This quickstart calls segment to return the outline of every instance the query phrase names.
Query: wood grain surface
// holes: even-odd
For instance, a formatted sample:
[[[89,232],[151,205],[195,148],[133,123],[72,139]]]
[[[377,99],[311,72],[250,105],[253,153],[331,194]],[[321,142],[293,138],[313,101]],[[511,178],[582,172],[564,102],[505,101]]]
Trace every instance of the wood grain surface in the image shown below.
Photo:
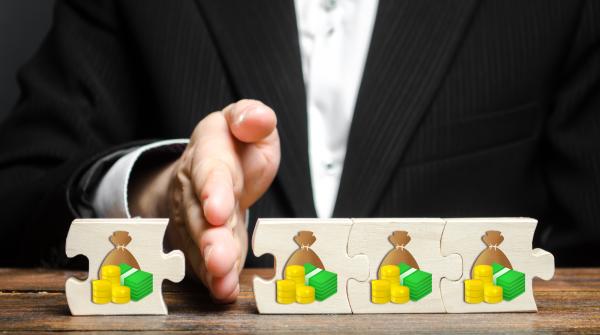
[[[580,268],[576,269],[557,269],[555,278],[548,282],[534,280],[534,290],[539,309],[539,313],[457,314],[385,314],[363,315],[258,315],[255,306],[251,283],[254,273],[267,278],[274,272],[269,269],[247,269],[242,273],[240,297],[234,305],[216,305],[211,302],[207,292],[196,283],[187,279],[181,284],[164,283],[165,298],[171,314],[164,316],[70,316],[64,292],[64,284],[67,278],[73,275],[83,278],[85,274],[80,272],[40,269],[0,269],[0,331],[25,333],[40,332],[111,332],[124,331],[166,333],[207,333],[211,334],[240,333],[277,333],[298,334],[302,333],[319,334],[329,333],[346,334],[418,332],[439,333],[552,333],[561,332],[584,333],[600,333],[600,268]]]

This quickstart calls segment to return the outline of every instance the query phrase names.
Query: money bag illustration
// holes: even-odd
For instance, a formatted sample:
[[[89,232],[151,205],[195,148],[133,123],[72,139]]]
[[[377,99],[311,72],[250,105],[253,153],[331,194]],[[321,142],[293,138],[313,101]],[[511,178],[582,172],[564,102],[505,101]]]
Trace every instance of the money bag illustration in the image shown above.
[[[498,246],[503,242],[504,238],[500,231],[495,231],[491,230],[486,232],[482,239],[487,246],[479,255],[476,259],[473,266],[472,273],[476,266],[481,265],[491,265],[495,263],[499,264],[509,269],[513,268],[509,260],[502,250]]]
[[[304,264],[309,263],[321,269],[325,269],[321,260],[317,255],[310,247],[316,240],[316,238],[311,231],[299,231],[297,235],[293,238],[296,243],[299,247],[289,258],[286,266],[293,265],[297,265],[304,266]]]
[[[405,248],[407,244],[412,240],[406,231],[394,231],[388,238],[391,243],[394,247],[393,249],[389,251],[380,264],[380,268],[386,265],[397,265],[401,263],[405,263],[411,267],[418,270],[419,267],[415,259],[409,251]]]
[[[102,266],[109,265],[114,265],[118,266],[122,263],[128,264],[130,266],[137,269],[141,269],[137,261],[130,251],[125,248],[130,243],[132,239],[127,231],[115,231],[109,239],[114,246],[114,248],[107,254],[100,267],[102,270]]]

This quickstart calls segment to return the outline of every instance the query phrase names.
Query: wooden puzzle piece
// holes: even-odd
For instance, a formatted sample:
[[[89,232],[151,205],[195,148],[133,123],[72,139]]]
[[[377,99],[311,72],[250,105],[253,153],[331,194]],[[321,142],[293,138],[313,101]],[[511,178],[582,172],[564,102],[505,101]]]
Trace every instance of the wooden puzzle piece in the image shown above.
[[[255,227],[252,240],[253,251],[257,257],[268,253],[273,255],[275,260],[275,274],[274,278],[267,280],[258,277],[254,278],[253,285],[257,308],[260,313],[275,314],[287,314],[352,313],[347,295],[347,283],[349,279],[367,280],[369,266],[367,257],[362,255],[351,257],[347,256],[347,245],[352,223],[351,219],[259,219]],[[307,259],[314,258],[308,249],[315,253],[327,271],[337,274],[337,292],[324,300],[305,304],[296,303],[282,304],[277,302],[276,281],[282,279],[284,274],[284,268],[292,257],[292,262],[303,262]],[[310,235],[301,232],[311,232],[315,239],[309,241],[308,245],[299,246],[296,241],[299,235]],[[300,247],[305,255],[295,255]]]
[[[446,221],[438,218],[383,218],[381,219],[354,219],[348,243],[348,255],[366,255],[369,260],[369,280],[361,282],[351,279],[348,284],[348,296],[353,313],[444,313],[445,310],[440,290],[440,279],[447,278],[457,281],[462,275],[462,262],[459,255],[450,255],[442,256],[440,248],[440,242]],[[417,267],[431,276],[431,292],[416,301],[408,301],[400,304],[391,302],[378,304],[372,302],[371,281],[377,279],[380,266],[384,264],[397,264],[403,262],[412,267]]]
[[[463,261],[463,275],[458,281],[442,280],[442,297],[447,312],[452,313],[530,311],[537,311],[537,307],[533,296],[532,281],[535,276],[549,281],[554,275],[554,259],[553,255],[541,249],[532,249],[532,240],[537,223],[536,219],[524,218],[457,218],[455,219],[446,219],[446,224],[441,242],[442,255],[459,254]],[[510,301],[502,300],[497,303],[469,303],[465,302],[464,280],[471,278],[474,263],[480,264],[487,263],[493,263],[505,273],[509,268],[524,273],[524,292],[519,291]],[[501,271],[494,274],[501,275]]]
[[[164,278],[174,282],[180,282],[185,276],[185,264],[183,252],[176,250],[167,254],[163,253],[163,238],[169,219],[78,219],[73,221],[70,227],[66,241],[66,253],[68,257],[73,257],[81,254],[87,257],[89,262],[88,278],[82,281],[72,277],[66,281],[65,291],[69,307],[73,315],[129,315],[152,314],[167,314],[167,308],[162,297],[162,282]],[[92,280],[99,279],[98,275],[101,264],[118,263],[122,259],[130,259],[132,263],[138,262],[140,269],[152,275],[151,292],[138,301],[131,300],[127,303],[111,303],[97,304],[92,301]],[[122,238],[128,240],[129,235],[129,242],[115,242]],[[128,266],[129,273],[137,271]],[[150,286],[143,289],[150,290]]]

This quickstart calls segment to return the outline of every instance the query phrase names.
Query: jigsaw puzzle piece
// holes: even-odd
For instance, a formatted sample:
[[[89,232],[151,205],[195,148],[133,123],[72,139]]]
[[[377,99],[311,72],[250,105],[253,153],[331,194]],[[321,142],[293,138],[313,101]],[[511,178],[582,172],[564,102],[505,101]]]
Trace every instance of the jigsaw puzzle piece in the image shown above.
[[[360,280],[366,280],[368,276],[368,260],[366,256],[348,257],[347,252],[347,244],[352,224],[351,219],[259,219],[256,224],[252,239],[252,245],[254,252],[257,257],[267,253],[273,255],[275,260],[275,277],[266,281],[258,276],[254,278],[253,285],[257,308],[260,313],[275,314],[291,314],[352,313],[347,295],[347,285],[348,279],[353,278]],[[303,247],[312,250],[318,257],[326,270],[337,274],[337,293],[324,300],[306,304],[293,303],[287,304],[279,304],[276,298],[276,281],[283,278],[284,268],[292,255],[301,247],[293,239],[301,232],[311,232],[316,239],[309,245]]]
[[[167,314],[167,309],[162,296],[162,280],[166,279],[176,282],[181,281],[185,274],[185,262],[183,253],[178,250],[173,251],[166,255],[163,251],[163,238],[169,219],[78,219],[73,221],[70,227],[66,241],[66,253],[68,257],[74,257],[81,254],[87,257],[89,262],[88,276],[84,281],[71,277],[66,281],[65,290],[69,307],[73,315],[118,315]],[[110,238],[116,231],[127,232],[131,240],[125,247],[135,258],[139,264],[141,270],[152,274],[152,293],[138,301],[131,301],[125,304],[96,304],[92,302],[92,288],[91,281],[97,279],[100,267],[109,252],[117,247],[111,243]]]
[[[443,255],[454,254],[461,255],[463,262],[463,275],[458,281],[442,280],[442,296],[446,310],[450,313],[492,312],[538,311],[533,295],[532,282],[534,277],[539,277],[545,280],[550,280],[554,273],[554,257],[549,253],[541,249],[532,249],[533,237],[538,220],[527,218],[457,218],[455,219],[446,219],[446,226],[443,234],[441,247]],[[498,303],[478,303],[470,304],[465,302],[464,280],[471,278],[473,267],[476,262],[480,264],[489,263],[505,263],[515,270],[525,274],[524,291],[509,301],[504,300]],[[485,250],[487,255],[483,254]]]
[[[445,223],[441,218],[379,218],[377,219],[353,219],[353,223],[348,244],[348,252],[349,256],[362,254],[367,256],[369,260],[369,277],[367,281],[360,282],[355,280],[350,280],[348,284],[348,296],[353,313],[444,313],[445,310],[440,291],[440,280],[445,277],[457,280],[462,276],[462,262],[459,255],[452,255],[442,256],[440,248],[440,242]],[[417,301],[410,301],[401,304],[391,303],[376,304],[371,301],[371,281],[377,279],[380,266],[384,263],[397,265],[399,261],[407,263],[413,267],[418,266],[420,270],[431,274],[431,292]]]

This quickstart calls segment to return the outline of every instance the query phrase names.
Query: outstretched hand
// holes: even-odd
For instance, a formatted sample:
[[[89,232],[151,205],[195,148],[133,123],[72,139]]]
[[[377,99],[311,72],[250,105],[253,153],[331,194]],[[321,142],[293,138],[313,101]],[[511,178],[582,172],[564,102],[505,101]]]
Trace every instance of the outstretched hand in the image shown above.
[[[131,208],[134,215],[159,217],[168,215],[170,222],[167,231],[168,240],[174,247],[182,249],[193,271],[209,290],[217,302],[233,302],[239,294],[239,274],[243,266],[247,252],[248,240],[246,226],[246,211],[267,189],[275,177],[280,162],[280,145],[276,126],[277,120],[273,110],[259,101],[251,100],[241,100],[207,116],[197,125],[184,152],[178,160],[167,166],[157,169],[138,179],[130,192]]]

